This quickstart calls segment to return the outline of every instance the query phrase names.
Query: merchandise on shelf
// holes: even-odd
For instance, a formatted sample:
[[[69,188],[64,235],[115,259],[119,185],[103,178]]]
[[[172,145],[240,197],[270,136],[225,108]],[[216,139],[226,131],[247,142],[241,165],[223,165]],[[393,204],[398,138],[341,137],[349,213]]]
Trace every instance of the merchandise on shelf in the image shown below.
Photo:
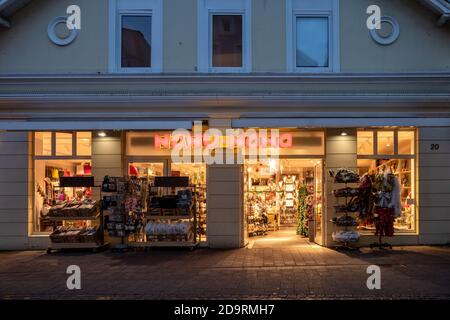
[[[343,230],[339,230],[332,233],[332,237],[334,241],[346,243],[347,242],[358,242],[360,238],[360,234],[356,231]]]
[[[49,208],[48,215],[50,217],[88,217],[95,216],[99,212],[100,206],[100,201],[89,199],[77,200],[75,199],[71,201],[59,201],[53,206]]]
[[[145,227],[145,231],[149,239],[153,241],[190,241],[193,237],[193,226],[191,222],[174,221],[174,222],[149,221]]]
[[[51,233],[50,238],[53,243],[96,243],[101,244],[101,235],[99,234],[99,230],[95,227],[83,227],[79,228],[71,226],[60,226]]]
[[[329,173],[332,178],[333,178],[335,183],[355,183],[359,182],[359,175],[355,172],[351,170],[344,168],[340,168],[335,172],[329,169]]]

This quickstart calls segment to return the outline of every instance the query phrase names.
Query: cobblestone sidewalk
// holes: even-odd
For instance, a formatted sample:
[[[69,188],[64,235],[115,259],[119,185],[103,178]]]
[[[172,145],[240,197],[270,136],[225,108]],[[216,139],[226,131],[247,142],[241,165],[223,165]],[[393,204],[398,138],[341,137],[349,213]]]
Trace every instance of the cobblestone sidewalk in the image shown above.
[[[0,299],[7,299],[213,299],[245,299],[249,298],[292,299],[344,299],[353,298],[364,299],[399,298],[450,299],[450,247],[397,247],[393,250],[379,251],[363,249],[359,252],[343,253],[313,245],[293,248],[261,248],[226,250],[198,249],[192,252],[181,250],[118,253],[106,252],[97,254],[87,253],[57,253],[48,255],[41,251],[0,253]],[[66,286],[66,268],[73,264],[81,266],[82,290],[68,290]],[[368,290],[366,284],[367,277],[366,268],[373,264],[381,267],[381,290]]]

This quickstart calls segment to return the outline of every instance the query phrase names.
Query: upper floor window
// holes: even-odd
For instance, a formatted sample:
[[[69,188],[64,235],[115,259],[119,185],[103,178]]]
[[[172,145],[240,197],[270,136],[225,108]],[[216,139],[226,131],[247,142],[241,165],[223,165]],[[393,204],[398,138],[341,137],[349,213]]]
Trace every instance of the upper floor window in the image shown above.
[[[297,0],[287,0],[287,4],[286,8],[287,12],[287,67],[289,72],[335,72],[339,71],[339,32],[338,16],[339,4],[338,0],[319,0],[315,1]]]
[[[151,68],[151,23],[152,19],[151,15],[130,15],[126,14],[121,16],[121,68]]]
[[[198,71],[203,72],[249,72],[251,69],[251,59],[250,42],[251,26],[250,22],[251,8],[251,0],[233,0],[225,1],[203,0],[198,0]]]
[[[162,72],[162,0],[110,0],[110,34],[109,57],[109,68],[110,72],[127,72],[131,73],[158,72]]]

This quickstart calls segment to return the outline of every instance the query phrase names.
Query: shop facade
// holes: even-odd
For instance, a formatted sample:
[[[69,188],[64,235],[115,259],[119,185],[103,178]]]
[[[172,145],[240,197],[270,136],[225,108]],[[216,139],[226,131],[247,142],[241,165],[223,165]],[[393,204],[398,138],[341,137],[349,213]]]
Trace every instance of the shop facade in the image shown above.
[[[445,147],[448,141],[444,139],[449,127],[407,127],[323,128],[273,128],[282,132],[289,142],[279,149],[279,158],[266,161],[245,161],[240,164],[208,164],[204,162],[180,163],[172,161],[170,146],[163,141],[172,135],[173,130],[151,130],[35,131],[31,132],[5,131],[1,133],[3,164],[11,168],[2,169],[4,182],[9,188],[2,193],[3,208],[25,223],[9,222],[11,228],[2,236],[4,249],[22,249],[47,248],[53,225],[47,218],[48,211],[43,206],[44,194],[50,192],[56,199],[59,195],[58,189],[48,191],[49,186],[57,188],[60,176],[95,176],[95,185],[101,185],[105,176],[126,177],[187,176],[191,184],[204,191],[201,217],[203,232],[200,245],[215,248],[234,248],[246,246],[253,237],[275,232],[281,228],[292,227],[293,232],[298,232],[299,192],[304,191],[309,198],[310,214],[304,222],[306,233],[298,234],[320,245],[331,247],[337,245],[332,236],[337,229],[332,220],[335,216],[336,200],[333,196],[334,184],[329,172],[345,168],[361,174],[388,168],[400,179],[402,212],[394,222],[395,235],[388,241],[393,244],[445,244],[448,240],[445,226],[438,227],[439,220],[431,220],[446,211],[446,199],[435,189],[445,185],[446,162],[439,163],[441,156],[433,157],[432,151],[439,151],[441,144]],[[360,222],[356,229],[361,235],[358,245],[368,245],[376,241],[373,225]],[[258,230],[258,219],[262,219],[262,214],[267,220],[263,230]],[[65,187],[64,192],[69,199],[74,197],[76,191]],[[215,119],[209,125],[216,123],[234,123]],[[100,196],[92,189],[94,199]],[[22,236],[14,235],[22,231]],[[425,147],[424,154],[419,153]]]
[[[44,249],[56,224],[48,219],[50,202],[70,200],[77,197],[101,200],[100,189],[106,177],[152,181],[157,177],[187,177],[199,200],[197,213],[200,245],[215,248],[241,248],[254,238],[286,227],[312,242],[328,247],[337,245],[332,235],[340,230],[335,222],[337,207],[344,205],[333,191],[346,187],[336,185],[335,175],[343,168],[358,175],[391,174],[398,183],[399,209],[392,224],[394,235],[387,240],[394,245],[445,244],[450,243],[450,96],[449,29],[444,18],[437,27],[435,12],[417,2],[379,0],[381,8],[401,26],[401,35],[393,32],[391,43],[379,44],[380,36],[367,30],[369,0],[266,0],[97,0],[28,2],[7,0],[0,5],[0,21],[12,20],[0,27],[0,249]],[[180,162],[172,157],[171,136],[180,129],[195,133],[199,122],[202,130],[276,130],[286,138],[276,158],[269,161],[210,163],[203,159]],[[82,30],[70,32],[71,43],[63,45],[54,37],[56,26],[48,24],[74,4],[82,9]],[[368,245],[376,241],[373,223],[368,219],[354,219],[352,227],[361,235],[357,245]],[[95,188],[58,186],[60,177],[94,177]],[[118,241],[105,232],[106,240],[112,244]]]

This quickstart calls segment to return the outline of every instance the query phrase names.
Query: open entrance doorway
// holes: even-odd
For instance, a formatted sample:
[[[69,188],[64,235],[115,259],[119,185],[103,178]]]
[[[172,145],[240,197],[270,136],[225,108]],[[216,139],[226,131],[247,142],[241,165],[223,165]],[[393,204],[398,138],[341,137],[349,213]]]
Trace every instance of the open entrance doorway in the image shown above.
[[[252,163],[248,160],[245,165],[244,192],[245,226],[247,242],[259,241],[276,244],[276,246],[291,245],[296,242],[308,244],[312,241],[322,245],[322,231],[323,219],[322,215],[323,191],[323,160],[319,158],[281,158],[277,160],[273,159],[268,161]]]

